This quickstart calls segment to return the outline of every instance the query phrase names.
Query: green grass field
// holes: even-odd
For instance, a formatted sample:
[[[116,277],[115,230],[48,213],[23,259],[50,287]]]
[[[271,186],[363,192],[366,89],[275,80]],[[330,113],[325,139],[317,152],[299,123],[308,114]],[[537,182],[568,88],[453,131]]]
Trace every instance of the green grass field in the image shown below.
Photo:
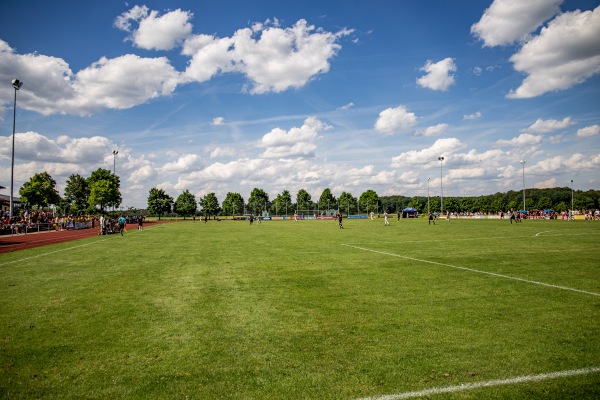
[[[335,221],[265,221],[259,226],[237,221],[181,222],[146,227],[143,232],[129,231],[124,236],[110,235],[0,255],[0,399],[398,399],[419,396],[435,399],[600,399],[600,222],[527,221],[519,225],[497,220],[442,220],[430,227],[425,220],[393,220],[388,228],[379,220],[346,220],[342,231]]]

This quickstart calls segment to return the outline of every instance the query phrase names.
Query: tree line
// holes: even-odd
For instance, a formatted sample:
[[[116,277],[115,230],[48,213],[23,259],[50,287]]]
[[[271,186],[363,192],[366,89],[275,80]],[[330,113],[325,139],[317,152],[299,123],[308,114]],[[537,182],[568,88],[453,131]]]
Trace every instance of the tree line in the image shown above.
[[[221,204],[214,193],[210,193],[197,200],[187,189],[175,200],[162,189],[152,188],[148,198],[148,213],[159,216],[173,214],[185,217],[196,215],[215,216],[229,216],[254,213],[256,215],[266,213],[273,215],[284,215],[300,212],[310,214],[327,214],[339,210],[347,215],[373,212],[378,213],[395,213],[407,208],[415,208],[419,213],[432,212],[442,212],[441,207],[443,202],[443,212],[462,213],[496,213],[503,211],[523,209],[523,193],[519,191],[499,192],[493,195],[450,197],[445,198],[421,196],[378,196],[376,192],[370,189],[364,192],[358,198],[347,192],[343,192],[337,199],[327,187],[318,198],[313,200],[311,195],[304,189],[299,190],[294,201],[289,191],[284,190],[271,200],[263,189],[254,188],[246,202],[238,192],[228,192]],[[569,211],[572,205],[574,210],[600,209],[600,190],[574,191],[566,186],[548,189],[526,189],[525,209],[529,211],[538,210]]]
[[[67,180],[63,196],[61,196],[56,188],[56,182],[48,172],[36,173],[19,189],[21,207],[27,207],[31,209],[43,209],[53,205],[63,212],[74,214],[83,213],[90,214],[103,213],[106,208],[118,208],[122,201],[119,177],[108,170],[100,168],[91,173],[89,177],[84,177],[78,174],[72,174]]]
[[[567,186],[545,189],[526,189],[525,205],[522,191],[510,191],[491,195],[450,197],[404,196],[380,196],[372,189],[366,190],[358,198],[345,190],[337,199],[329,188],[324,189],[318,199],[314,198],[304,189],[300,189],[293,200],[289,190],[284,190],[273,199],[262,189],[254,188],[246,201],[239,192],[229,192],[221,203],[213,192],[198,199],[186,189],[175,200],[162,189],[154,188],[150,190],[147,202],[147,213],[159,216],[171,214],[187,217],[196,215],[221,216],[268,213],[274,215],[285,215],[300,212],[310,214],[327,214],[339,210],[346,214],[397,212],[409,207],[414,208],[420,213],[440,211],[443,203],[443,212],[474,213],[496,213],[501,211],[525,209],[529,211],[551,209],[555,211],[580,210],[600,209],[600,190],[574,191]],[[82,212],[89,214],[103,213],[108,208],[118,208],[122,202],[119,177],[107,169],[99,168],[86,177],[73,173],[67,180],[63,197],[58,193],[55,181],[48,172],[35,173],[19,190],[22,206],[41,209],[53,205],[63,212],[74,214]]]

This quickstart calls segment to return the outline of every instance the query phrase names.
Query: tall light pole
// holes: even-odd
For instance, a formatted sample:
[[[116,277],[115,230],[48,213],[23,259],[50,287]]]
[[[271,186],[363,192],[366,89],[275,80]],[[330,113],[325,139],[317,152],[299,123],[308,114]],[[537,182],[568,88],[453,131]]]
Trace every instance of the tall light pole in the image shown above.
[[[13,118],[13,122],[12,145],[12,150],[11,173],[11,177],[10,200],[10,209],[9,211],[11,220],[13,216],[13,199],[14,177],[14,161],[15,141],[16,119],[16,106],[17,92],[22,86],[24,83],[17,79],[12,79],[12,85],[14,89],[14,95]]]
[[[523,210],[526,211],[526,206],[525,187],[525,176],[524,171],[526,160],[521,160],[520,162],[523,166],[523,171],[522,175],[523,179]]]
[[[427,200],[427,204],[428,216],[430,213],[430,189],[429,191],[430,178],[428,178],[427,185],[427,194],[428,192]]]
[[[118,153],[118,151],[117,150],[113,150],[112,155],[113,153],[113,174],[116,178],[116,156]],[[113,213],[115,210],[115,206],[113,203]]]
[[[573,184],[573,180],[571,180],[572,193],[571,206],[571,215],[569,219],[570,220],[574,219],[574,193]]]
[[[113,150],[112,155],[113,153],[113,175],[116,175],[116,156],[118,153],[118,151],[117,150]]]
[[[443,162],[444,158],[445,157],[441,156],[437,158],[440,162],[440,185],[441,189],[440,204],[440,214],[443,214],[443,183],[442,179],[443,173]]]

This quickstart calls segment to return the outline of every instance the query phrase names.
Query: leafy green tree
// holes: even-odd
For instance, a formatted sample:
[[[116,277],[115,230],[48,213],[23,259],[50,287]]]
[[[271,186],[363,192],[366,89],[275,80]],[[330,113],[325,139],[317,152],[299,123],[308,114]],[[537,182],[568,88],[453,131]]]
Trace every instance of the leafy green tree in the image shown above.
[[[560,201],[562,202],[557,203],[554,208],[555,208],[555,211],[561,212],[570,210],[570,202],[568,206],[564,201]]]
[[[322,193],[319,199],[318,204],[318,208],[322,210],[326,209],[329,210],[333,208],[335,208],[337,200],[336,199],[331,192],[330,188],[326,188]]]
[[[241,194],[233,192],[228,192],[225,199],[222,204],[222,208],[225,215],[234,215],[243,213],[244,207],[244,200]]]
[[[102,191],[101,195],[97,196],[97,200],[91,202],[89,198],[87,202],[91,205],[99,205],[102,211],[105,206],[112,207],[118,207],[122,201],[120,190],[120,179],[110,171],[106,169],[99,168],[91,173],[91,176],[87,178],[87,184],[91,194],[92,191],[95,184],[101,181],[107,181],[96,188],[96,193]],[[100,200],[106,203],[99,203]]]
[[[450,212],[458,212],[460,208],[460,204],[458,199],[455,197],[448,197],[444,199],[444,203],[445,211]]]
[[[441,208],[440,199],[439,197],[431,197],[429,203],[429,210],[432,214],[434,211],[439,212],[440,208]],[[422,209],[424,213],[426,210],[426,204],[424,204],[421,209]],[[415,207],[416,208],[419,210],[419,208]]]
[[[197,210],[197,203],[194,195],[187,190],[186,190],[180,194],[174,204],[174,211],[178,214],[184,217],[191,216],[195,214]]]
[[[251,193],[248,202],[249,209],[254,213],[257,214],[257,210],[259,212],[264,209],[268,209],[269,203],[269,198],[267,193],[263,190],[258,188],[254,188]]]
[[[474,202],[472,198],[468,197],[463,197],[460,202],[460,207],[463,212],[473,212],[474,210]]]
[[[416,209],[419,213],[426,212],[427,210],[427,204],[426,200],[425,203],[424,207],[423,204],[418,197],[414,197],[408,202],[407,207]],[[430,200],[430,209],[431,207],[431,198]]]
[[[46,207],[51,204],[56,206],[61,200],[60,196],[56,188],[56,183],[49,173],[45,172],[34,174],[29,181],[24,183],[19,192],[22,202],[25,203],[34,208],[41,208]]]
[[[507,204],[507,211],[510,210],[517,210],[518,208],[517,203],[518,202],[514,200],[510,200]]]
[[[311,200],[311,195],[304,189],[300,189],[297,194],[296,198],[297,206],[298,210],[308,210]]]
[[[114,183],[109,180],[99,180],[92,183],[90,189],[90,194],[88,198],[88,204],[91,206],[99,206],[101,211],[103,212],[105,207],[117,204],[120,204],[120,197],[120,193]],[[117,203],[114,200],[118,198],[119,200]]]
[[[88,199],[90,192],[86,179],[81,176],[77,174],[72,174],[68,178],[64,192],[64,198],[66,202],[70,205],[72,210],[78,211],[81,210],[85,210],[88,205]]]
[[[582,193],[575,193],[574,197],[573,206],[575,210],[588,210],[594,207],[594,201],[591,197],[586,194]]]
[[[345,212],[351,214],[356,211],[357,207],[357,199],[347,192],[343,192],[339,198],[339,206],[340,210],[338,211]]]
[[[275,207],[275,214],[281,214],[284,209],[287,214],[288,206],[291,211],[292,200],[290,192],[288,190],[284,190],[280,195],[279,193],[272,203],[271,208]]]
[[[495,198],[492,202],[492,211],[495,212],[505,211],[506,209],[504,202],[505,201],[501,198]]]
[[[361,194],[359,198],[359,202],[360,208],[368,213],[372,211],[378,211],[379,197],[374,190],[369,189]]]
[[[160,218],[164,213],[168,213],[172,210],[173,198],[165,193],[163,189],[152,188],[149,193],[148,200],[147,199],[148,204],[147,208],[148,212],[152,215],[156,215]]]
[[[219,202],[214,192],[206,195],[202,198],[199,202],[202,208],[204,215],[210,218],[212,216],[216,216],[219,210]]]
[[[542,210],[551,209],[552,207],[552,201],[549,197],[545,197],[546,196],[539,198],[539,200],[537,202],[537,209]]]

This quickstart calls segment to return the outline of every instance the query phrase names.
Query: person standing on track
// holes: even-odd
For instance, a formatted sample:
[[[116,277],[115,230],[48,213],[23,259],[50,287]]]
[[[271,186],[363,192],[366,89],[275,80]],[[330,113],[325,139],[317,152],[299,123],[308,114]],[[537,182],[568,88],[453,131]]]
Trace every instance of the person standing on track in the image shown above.
[[[119,230],[120,235],[123,236],[123,235],[125,228],[126,220],[124,216],[122,214],[118,220]]]

